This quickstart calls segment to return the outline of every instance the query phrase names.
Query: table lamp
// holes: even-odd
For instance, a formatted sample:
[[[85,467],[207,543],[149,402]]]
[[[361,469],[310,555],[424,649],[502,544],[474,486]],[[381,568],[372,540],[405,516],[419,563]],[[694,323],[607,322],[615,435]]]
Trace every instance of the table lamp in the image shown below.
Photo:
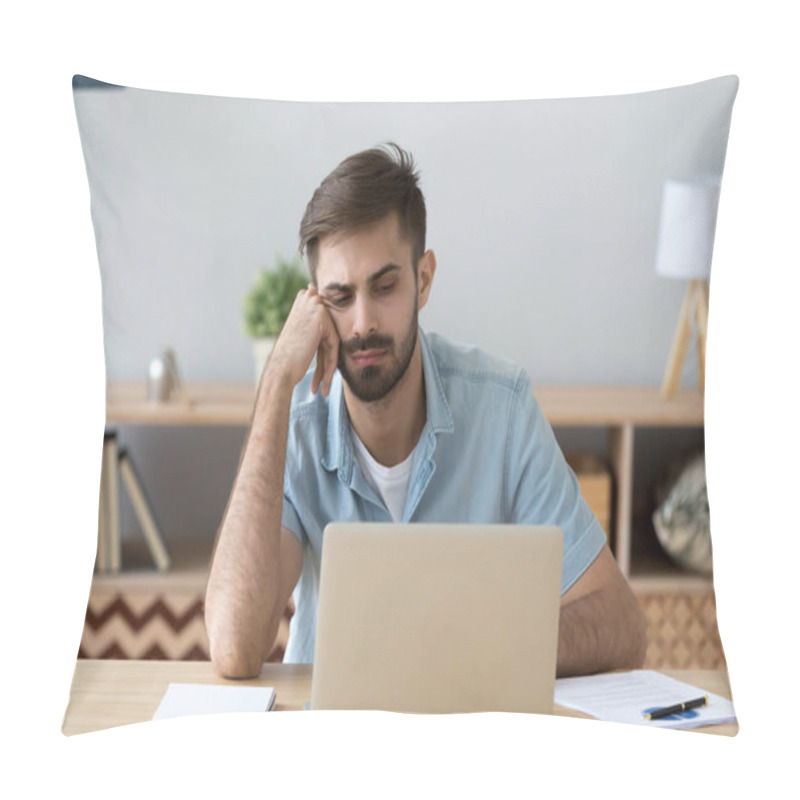
[[[659,275],[688,282],[661,389],[662,397],[673,398],[680,383],[683,365],[692,332],[692,318],[696,327],[700,391],[704,391],[706,345],[709,295],[708,290],[721,181],[720,177],[707,177],[691,180],[667,180],[664,184],[656,259],[656,270]]]

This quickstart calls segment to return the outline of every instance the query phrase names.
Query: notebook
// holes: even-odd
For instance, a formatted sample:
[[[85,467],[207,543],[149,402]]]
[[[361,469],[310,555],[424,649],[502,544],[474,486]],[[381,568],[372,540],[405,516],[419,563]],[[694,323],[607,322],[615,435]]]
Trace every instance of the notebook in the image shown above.
[[[188,715],[233,712],[252,711],[270,711],[274,706],[276,698],[274,687],[222,685],[191,683],[170,683],[167,688],[154,714],[153,719],[163,719]]]
[[[556,666],[563,535],[558,527],[497,525],[332,523],[325,528],[321,566],[319,603],[310,709],[365,709],[421,713],[460,713],[490,711],[552,713]]]

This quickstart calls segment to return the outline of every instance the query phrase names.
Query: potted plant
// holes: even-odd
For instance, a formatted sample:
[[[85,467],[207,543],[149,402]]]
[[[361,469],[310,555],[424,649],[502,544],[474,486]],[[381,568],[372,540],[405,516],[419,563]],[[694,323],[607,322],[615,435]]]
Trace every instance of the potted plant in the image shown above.
[[[244,327],[246,335],[253,340],[256,385],[258,385],[265,364],[288,316],[299,291],[307,287],[309,279],[299,256],[290,261],[277,257],[275,269],[261,269],[244,302]]]

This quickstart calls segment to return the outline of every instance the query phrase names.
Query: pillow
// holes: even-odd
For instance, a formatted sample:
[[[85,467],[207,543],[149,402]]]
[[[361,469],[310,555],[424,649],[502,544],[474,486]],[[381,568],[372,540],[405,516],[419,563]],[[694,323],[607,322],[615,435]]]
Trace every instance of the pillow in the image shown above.
[[[443,103],[300,103],[180,94],[123,87],[76,75],[72,89],[88,179],[102,285],[106,373],[109,384],[111,492],[103,495],[119,513],[119,539],[99,541],[98,572],[92,588],[80,657],[105,660],[202,660],[208,657],[202,614],[204,571],[236,470],[248,416],[239,400],[252,386],[252,349],[243,329],[243,303],[260,270],[293,257],[304,207],[322,178],[345,156],[385,141],[395,141],[415,156],[428,209],[427,239],[438,260],[434,292],[420,319],[423,327],[480,347],[522,365],[545,398],[550,385],[659,387],[686,286],[656,274],[655,264],[664,185],[669,181],[721,179],[738,79],[733,76],[632,95],[544,100]],[[622,475],[600,415],[587,426],[569,417],[553,423],[562,448],[597,454],[630,490],[629,507],[617,507],[608,540],[648,615],[651,666],[660,668],[696,666],[725,671],[713,613],[713,585],[705,583],[701,607],[674,610],[674,590],[684,577],[657,560],[667,579],[656,592],[646,578],[656,542],[650,507],[639,513],[636,499],[648,491]],[[669,423],[636,429],[635,474],[654,474],[682,449],[691,450],[703,441],[702,416],[675,430]],[[167,400],[147,402],[166,352],[174,359],[177,391]],[[289,607],[272,657],[281,660],[292,611]],[[688,642],[681,632],[709,618],[700,641]],[[688,368],[683,376],[689,397],[699,397],[696,375]],[[680,663],[657,660],[683,647],[690,657]],[[678,643],[663,641],[664,629],[679,630]]]

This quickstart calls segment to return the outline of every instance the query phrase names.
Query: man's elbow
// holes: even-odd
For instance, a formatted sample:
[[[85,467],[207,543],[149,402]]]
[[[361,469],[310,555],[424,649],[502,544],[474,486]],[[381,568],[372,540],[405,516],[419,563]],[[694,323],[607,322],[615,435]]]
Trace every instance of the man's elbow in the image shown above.
[[[257,667],[251,662],[247,662],[239,660],[219,659],[216,660],[212,659],[212,665],[214,670],[219,677],[230,680],[240,680],[255,679],[259,677],[261,669],[260,662]]]
[[[262,667],[262,653],[255,650],[251,642],[231,634],[227,625],[214,624],[214,620],[206,611],[206,628],[209,646],[209,652],[213,670],[220,677],[228,679],[246,679],[258,677]]]
[[[215,673],[220,677],[227,679],[239,680],[257,678],[261,672],[262,664],[261,658],[250,653],[245,652],[243,648],[216,646],[210,639],[209,644],[211,662]]]

